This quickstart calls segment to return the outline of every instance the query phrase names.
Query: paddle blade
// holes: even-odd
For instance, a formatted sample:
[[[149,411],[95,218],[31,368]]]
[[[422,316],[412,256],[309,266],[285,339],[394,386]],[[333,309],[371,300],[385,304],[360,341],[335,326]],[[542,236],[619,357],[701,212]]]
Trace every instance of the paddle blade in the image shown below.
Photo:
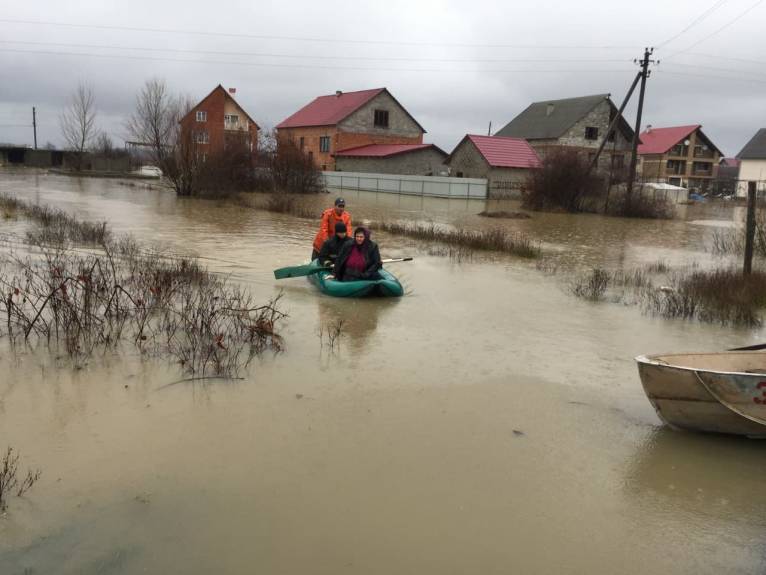
[[[311,264],[306,264],[304,265],[281,268],[274,270],[275,279],[282,279],[307,276],[320,271],[328,269],[324,267]]]

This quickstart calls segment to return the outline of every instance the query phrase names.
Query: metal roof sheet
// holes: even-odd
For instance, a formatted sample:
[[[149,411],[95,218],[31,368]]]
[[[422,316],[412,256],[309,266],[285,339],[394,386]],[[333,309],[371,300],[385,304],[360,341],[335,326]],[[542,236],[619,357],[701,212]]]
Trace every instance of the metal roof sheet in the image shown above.
[[[491,167],[524,168],[539,168],[541,164],[539,157],[535,151],[526,140],[519,138],[473,135],[469,134],[464,137],[459,146],[467,139],[471,141]]]
[[[295,127],[322,126],[335,125],[385,90],[385,88],[374,89],[351,92],[342,92],[318,97],[308,104],[284,120],[276,126],[277,129]]]
[[[698,124],[692,125],[659,128],[652,128],[641,133],[640,138],[641,143],[638,148],[638,154],[664,154],[674,146],[686,138],[702,126]]]
[[[578,121],[605,100],[609,100],[609,94],[599,94],[572,98],[534,102],[495,134],[495,136],[523,138],[527,140],[550,139],[556,139],[562,136]],[[620,124],[621,129],[632,137],[632,128],[623,120]]]
[[[766,159],[766,128],[763,128],[758,130],[758,131],[736,156],[739,160],[758,159]]]
[[[432,148],[446,156],[445,152],[433,144],[369,144],[371,145],[360,146],[339,151],[334,154],[337,157],[386,157]]]

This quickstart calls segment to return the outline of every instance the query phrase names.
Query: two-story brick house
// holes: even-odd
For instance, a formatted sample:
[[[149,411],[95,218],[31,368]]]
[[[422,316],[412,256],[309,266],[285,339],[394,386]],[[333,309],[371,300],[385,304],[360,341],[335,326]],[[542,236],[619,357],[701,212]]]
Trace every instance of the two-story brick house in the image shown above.
[[[316,165],[323,170],[335,170],[335,153],[353,148],[378,144],[422,144],[425,130],[401,104],[385,88],[351,92],[337,92],[332,95],[320,96],[287,118],[276,126],[279,142],[291,141],[311,157]]]
[[[197,146],[197,151],[205,157],[211,157],[225,152],[227,145],[234,143],[246,146],[249,150],[256,152],[259,127],[251,117],[236,101],[230,92],[225,89],[219,84],[216,88],[191,109],[180,121],[182,137],[188,138]]]
[[[707,190],[718,176],[719,162],[723,154],[702,131],[701,125],[691,125],[659,128],[649,127],[640,135],[641,143],[638,149],[640,161],[640,173],[643,180],[649,182],[658,182],[681,186],[701,191]]]
[[[495,136],[521,138],[527,140],[540,156],[544,157],[548,150],[565,148],[577,150],[587,159],[592,159],[605,137],[607,141],[598,162],[598,169],[606,173],[615,173],[628,166],[634,132],[624,117],[620,116],[612,132],[608,133],[608,128],[619,111],[607,93],[580,97],[534,102],[505,126],[494,134]]]

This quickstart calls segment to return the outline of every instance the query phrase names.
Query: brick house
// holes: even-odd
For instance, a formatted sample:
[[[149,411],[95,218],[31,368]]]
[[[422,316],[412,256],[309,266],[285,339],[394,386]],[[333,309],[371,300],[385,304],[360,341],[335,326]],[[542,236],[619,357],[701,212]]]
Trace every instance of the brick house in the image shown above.
[[[607,93],[573,98],[534,102],[505,126],[493,135],[498,136],[520,138],[527,140],[542,158],[550,148],[570,148],[578,151],[591,160],[606,137],[607,142],[599,159],[597,168],[604,173],[615,174],[628,166],[634,131],[622,116],[618,119],[614,130],[608,134],[608,127],[619,111]]]
[[[650,126],[640,135],[641,143],[638,148],[641,176],[644,181],[666,183],[703,191],[707,190],[717,178],[722,153],[702,131],[701,124],[661,128],[654,128]]]
[[[339,151],[334,154],[335,164],[335,170],[340,171],[388,174],[415,175],[438,175],[442,172],[447,172],[444,163],[448,154],[433,144],[372,144]]]
[[[334,155],[343,150],[376,144],[422,144],[425,130],[401,104],[384,88],[345,93],[340,91],[332,95],[320,96],[293,114],[276,126],[278,142],[291,141],[312,157],[316,165],[323,170],[335,170]]]
[[[519,197],[532,170],[541,167],[540,159],[533,147],[525,139],[508,137],[472,135],[468,134],[461,140],[446,160],[450,170],[450,175],[454,177],[481,178],[487,179],[488,197],[495,199]]]
[[[191,109],[180,121],[182,136],[190,138],[205,157],[223,153],[228,145],[234,142],[241,143],[254,152],[257,146],[259,126],[235,100],[230,92],[225,89],[219,84],[216,88]]]

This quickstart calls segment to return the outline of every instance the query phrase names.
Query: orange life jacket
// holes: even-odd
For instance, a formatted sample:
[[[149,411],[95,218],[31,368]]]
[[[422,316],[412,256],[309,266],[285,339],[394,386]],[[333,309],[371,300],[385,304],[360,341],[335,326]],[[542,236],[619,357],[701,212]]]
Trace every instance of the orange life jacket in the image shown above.
[[[320,228],[313,242],[313,246],[316,251],[320,251],[324,242],[335,234],[335,224],[342,221],[347,227],[348,234],[352,234],[351,215],[345,210],[340,217],[337,216],[334,208],[329,208],[323,212],[321,220]]]

